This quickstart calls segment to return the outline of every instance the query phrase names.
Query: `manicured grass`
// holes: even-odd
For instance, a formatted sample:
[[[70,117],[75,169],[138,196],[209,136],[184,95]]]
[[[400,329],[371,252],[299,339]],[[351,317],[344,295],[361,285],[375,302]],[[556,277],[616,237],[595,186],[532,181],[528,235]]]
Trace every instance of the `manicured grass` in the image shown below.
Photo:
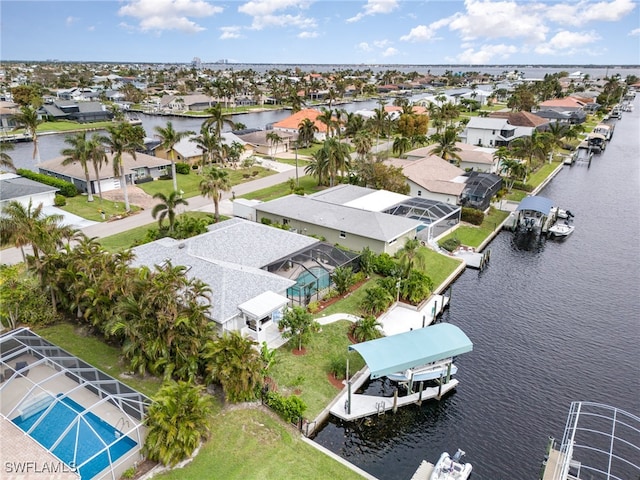
[[[365,292],[369,285],[373,285],[380,276],[373,274],[369,280],[348,296],[325,308],[318,312],[315,316],[316,319],[337,313],[347,313],[355,315],[361,315],[360,305],[365,295]]]
[[[327,376],[330,370],[330,362],[334,357],[346,358],[350,342],[347,335],[351,322],[344,320],[322,326],[322,331],[311,336],[309,342],[303,345],[307,352],[303,355],[294,355],[291,350],[298,346],[292,341],[277,350],[277,361],[268,374],[278,383],[278,391],[284,394],[290,394],[299,389],[299,395],[308,406],[304,416],[310,419],[315,418],[340,391],[329,382]],[[364,366],[364,360],[354,351],[350,356],[350,366],[351,372],[356,372]]]
[[[105,343],[91,334],[79,334],[76,326],[69,323],[60,323],[52,326],[38,327],[33,329],[37,334],[88,363],[146,395],[153,397],[161,385],[161,379],[153,378],[144,379],[134,376],[124,378],[120,375],[128,371],[122,362],[120,349]]]
[[[213,416],[212,423],[211,437],[191,464],[183,468],[156,477],[165,480],[191,480],[212,479],[228,480],[279,479],[314,480],[322,478],[329,478],[349,480],[363,478],[356,473],[302,441],[299,435],[276,419],[271,414],[258,409],[235,409]]]
[[[115,124],[111,121],[106,121],[90,123],[79,123],[61,120],[62,121],[46,122],[41,123],[37,128],[37,133],[50,132],[59,132],[88,131],[93,130],[104,129]]]
[[[460,264],[460,260],[450,257],[444,255],[434,251],[429,248],[424,247],[425,253],[427,260],[427,266],[424,271],[431,279],[435,288],[439,287],[456,269]]]
[[[87,202],[87,195],[78,195],[77,197],[67,198],[67,204],[61,208],[61,209],[89,220],[100,222],[104,221],[100,212],[105,211],[105,220],[125,213],[125,206],[124,202],[117,202],[109,200],[101,200],[98,195],[94,195],[94,202]],[[140,210],[139,206],[130,205],[132,213]]]
[[[497,227],[508,215],[508,212],[502,211],[492,208],[489,215],[486,215],[481,226],[468,225],[462,225],[453,232],[442,239],[442,241],[452,238],[457,238],[462,244],[467,246],[478,247]]]
[[[258,166],[254,166],[249,168],[231,169],[226,169],[229,174],[229,180],[232,185],[236,185],[260,178],[266,177],[277,173],[272,170]],[[186,175],[177,174],[178,189],[183,191],[183,198],[189,198],[202,195],[198,186],[204,177],[193,170],[190,174]],[[159,180],[138,184],[138,186],[148,194],[152,196],[159,192],[168,195],[173,191],[173,182],[170,178],[166,180]]]
[[[251,199],[255,199],[265,201],[272,200],[287,195],[291,193],[289,183],[284,181],[283,183],[270,187],[252,192],[242,196],[242,198]],[[304,176],[299,178],[299,184],[304,190],[305,194],[313,193],[323,189],[326,187],[318,187],[316,179],[310,176]]]
[[[143,226],[138,227],[110,236],[99,239],[100,244],[107,250],[111,252],[116,252],[141,244],[145,239],[148,231],[159,227],[157,221]],[[177,217],[178,222],[183,215],[198,218],[212,218],[211,214],[204,212],[198,212],[194,211],[182,214]],[[221,221],[227,219],[227,217],[221,216]],[[165,227],[167,222],[165,221]]]
[[[560,165],[561,161],[554,161],[550,163],[546,163],[535,172],[531,174],[527,182],[535,187],[536,187],[543,183],[556,168]]]

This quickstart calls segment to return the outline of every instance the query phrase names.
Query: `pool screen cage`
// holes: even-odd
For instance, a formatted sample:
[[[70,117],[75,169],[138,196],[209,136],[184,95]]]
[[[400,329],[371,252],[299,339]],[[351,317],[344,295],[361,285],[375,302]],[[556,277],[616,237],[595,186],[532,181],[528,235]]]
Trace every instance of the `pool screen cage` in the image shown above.
[[[101,478],[119,478],[117,471],[126,469],[121,466],[139,461],[139,451],[144,443],[143,420],[147,409],[151,402],[149,398],[25,328],[20,328],[0,336],[0,394],[4,399],[11,398],[16,400],[2,402],[1,415],[10,421],[23,420],[31,415],[40,414],[40,418],[25,432],[30,434],[56,405],[74,397],[84,399],[85,409],[79,412],[73,411],[78,415],[67,428],[53,439],[50,446],[42,446],[52,453],[56,447],[74,436],[73,432],[81,428],[91,430],[100,444],[97,451],[82,463],[74,463],[74,467],[82,472],[82,466],[88,466],[100,456],[107,455],[110,474]],[[116,425],[109,425],[117,432],[114,440],[106,442],[85,417],[93,415],[99,418],[107,403],[116,408],[118,419]],[[111,453],[118,442],[135,441],[138,446],[118,459],[112,459]],[[82,447],[76,436],[74,453]]]
[[[459,206],[446,203],[430,199],[414,197],[392,207],[382,213],[406,217],[423,222],[424,227],[418,229],[419,232],[426,228],[428,231],[427,238],[434,238],[443,234],[459,223],[460,219],[461,210]],[[424,233],[420,237],[424,237]]]
[[[491,200],[498,192],[502,187],[502,178],[494,174],[473,171],[466,174],[469,178],[466,183],[461,196],[461,204],[466,207],[469,207],[484,211],[490,206]]]
[[[319,301],[333,284],[331,274],[337,267],[350,267],[355,274],[360,269],[358,253],[342,249],[327,243],[317,243],[310,247],[265,266],[268,271],[296,281],[295,285],[287,289],[287,296],[293,304],[305,306],[314,301]]]

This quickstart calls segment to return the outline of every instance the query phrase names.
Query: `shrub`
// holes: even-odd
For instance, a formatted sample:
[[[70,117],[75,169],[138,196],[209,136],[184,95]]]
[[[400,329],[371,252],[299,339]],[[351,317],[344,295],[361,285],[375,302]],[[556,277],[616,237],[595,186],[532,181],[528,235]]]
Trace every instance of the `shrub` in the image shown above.
[[[74,197],[78,195],[77,187],[72,183],[53,177],[31,171],[27,169],[17,169],[17,174],[21,176],[59,189],[59,193],[67,197]]]
[[[66,197],[62,195],[58,194],[56,194],[54,198],[54,205],[58,207],[61,207],[66,205]]]
[[[133,182],[136,184],[141,184],[151,182],[153,181],[153,177],[149,176],[145,176],[137,179]]]
[[[262,217],[261,219],[261,223],[265,225],[270,225],[272,224],[272,220],[266,217]]]
[[[307,407],[304,401],[297,396],[293,395],[286,397],[274,391],[270,391],[266,393],[264,400],[266,404],[285,420],[289,422],[297,422],[303,415]]]
[[[164,174],[159,177],[158,176],[159,180],[171,180],[172,178],[171,174]]]
[[[188,163],[178,162],[175,165],[176,169],[176,173],[186,175],[190,174],[191,170],[190,166]]]
[[[455,238],[450,238],[439,243],[439,246],[444,249],[450,252],[454,251],[459,247],[461,243],[459,239]]]
[[[357,284],[366,280],[366,276],[364,272],[361,271],[354,274],[354,284]]]
[[[384,276],[395,276],[399,269],[399,267],[394,259],[387,253],[383,253],[374,258],[373,262],[373,270],[374,272]]]
[[[308,304],[307,308],[309,312],[309,313],[313,314],[317,313],[320,309],[320,303],[317,301],[313,301]]]
[[[346,365],[347,361],[346,356],[342,355],[338,355],[331,358],[329,366],[329,371],[336,379],[341,380],[345,379],[346,371]]]
[[[466,207],[462,207],[461,219],[462,221],[470,223],[474,225],[481,225],[484,219],[484,213],[478,209]]]
[[[532,185],[519,181],[515,181],[513,185],[513,188],[519,190],[529,192],[533,191],[534,187]]]

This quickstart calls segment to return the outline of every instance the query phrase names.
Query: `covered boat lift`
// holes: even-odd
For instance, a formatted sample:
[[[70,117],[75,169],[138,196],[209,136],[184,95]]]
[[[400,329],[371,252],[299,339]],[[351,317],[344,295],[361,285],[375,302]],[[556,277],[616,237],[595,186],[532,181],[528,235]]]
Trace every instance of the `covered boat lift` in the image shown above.
[[[409,394],[402,397],[395,396],[391,398],[387,397],[358,394],[352,394],[352,389],[357,390],[368,378],[375,379],[453,357],[472,350],[474,344],[458,326],[446,323],[436,325],[349,346],[349,350],[355,350],[362,356],[368,366],[365,372],[354,382],[347,376],[347,389],[334,404],[330,410],[332,414],[345,420],[352,420],[395,409],[400,406],[421,402],[426,399],[439,398],[457,386],[458,381],[450,378],[449,374],[439,380],[437,387],[425,387],[421,381],[419,392],[413,393],[413,382],[409,381]]]
[[[526,196],[520,203],[516,209],[517,219],[516,226],[524,227],[527,231],[531,231],[535,230],[541,232],[545,232],[555,219],[551,219],[551,213],[554,205],[552,200],[539,196]]]

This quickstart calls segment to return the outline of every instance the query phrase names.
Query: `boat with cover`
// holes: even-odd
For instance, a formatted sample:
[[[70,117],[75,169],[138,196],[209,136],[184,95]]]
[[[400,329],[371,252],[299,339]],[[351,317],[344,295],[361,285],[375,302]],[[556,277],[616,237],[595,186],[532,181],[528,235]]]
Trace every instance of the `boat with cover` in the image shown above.
[[[448,359],[443,361],[431,363],[429,364],[388,375],[386,376],[391,380],[397,382],[407,382],[411,381],[416,382],[434,380],[447,376],[447,374],[453,375],[457,373],[457,367],[451,363],[453,359]],[[449,365],[451,365],[451,369],[449,373]]]
[[[458,449],[455,455],[452,458],[447,452],[443,452],[435,466],[429,480],[465,480],[469,478],[472,470],[472,465],[469,463],[465,463],[461,460],[465,453],[462,449]]]
[[[565,237],[571,234],[574,230],[576,226],[570,225],[567,223],[557,223],[550,227],[548,231],[550,235],[557,237]]]

